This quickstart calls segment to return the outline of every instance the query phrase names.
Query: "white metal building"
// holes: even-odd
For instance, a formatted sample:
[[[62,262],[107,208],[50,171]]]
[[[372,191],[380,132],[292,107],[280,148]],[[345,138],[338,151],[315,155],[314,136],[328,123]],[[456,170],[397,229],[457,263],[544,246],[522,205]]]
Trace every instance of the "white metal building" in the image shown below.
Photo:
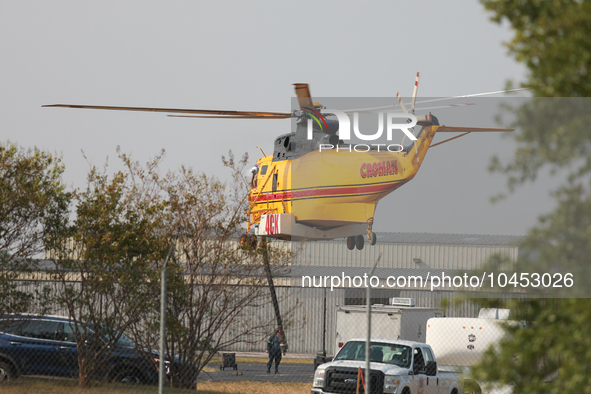
[[[274,278],[275,286],[284,320],[286,324],[285,330],[289,341],[289,352],[314,354],[324,348],[328,354],[334,354],[335,332],[335,318],[337,306],[352,305],[366,305],[366,288],[352,279],[369,275],[379,257],[374,274],[380,281],[372,288],[371,299],[372,304],[390,304],[393,298],[413,298],[417,307],[440,308],[443,300],[451,300],[464,297],[452,286],[439,287],[431,291],[432,276],[457,274],[466,271],[481,269],[492,256],[500,256],[500,260],[510,267],[521,252],[519,246],[524,236],[467,235],[419,233],[378,233],[378,243],[374,246],[366,244],[363,250],[348,250],[344,240],[309,242],[294,242],[285,246],[291,248],[294,254],[289,275]],[[448,301],[442,312],[447,317],[477,317],[477,307],[469,302],[457,304]],[[244,319],[261,319],[274,322],[274,311],[269,297],[267,308],[249,308],[244,315]],[[227,351],[264,351],[266,338],[251,338],[251,343],[238,344]],[[410,282],[405,286],[389,287],[386,279],[391,276],[415,277],[423,280],[423,286]],[[324,277],[350,277],[354,283],[331,287],[331,281],[324,283]],[[24,278],[21,285],[22,290],[32,291],[33,284]],[[239,325],[234,329],[239,329],[240,321],[232,323]],[[269,327],[270,334],[276,327]],[[225,335],[232,335],[232,329]],[[311,280],[301,280],[307,276]],[[366,324],[365,319],[358,324]]]
[[[407,286],[403,288],[389,288],[385,281],[388,276],[420,276],[448,274],[481,269],[491,256],[498,255],[508,266],[515,262],[519,253],[519,243],[523,240],[522,236],[474,235],[415,233],[378,233],[378,242],[374,247],[366,244],[363,250],[348,250],[344,240],[296,243],[292,246],[297,255],[292,262],[291,278],[276,278],[275,285],[279,297],[283,299],[280,310],[294,310],[293,315],[284,317],[293,324],[286,328],[291,353],[315,353],[324,348],[328,354],[334,354],[335,316],[337,305],[365,305],[366,299],[364,287],[347,286],[331,290],[329,281],[327,287],[317,286],[319,282],[312,283],[306,279],[302,288],[302,276],[319,277],[341,275],[352,277],[370,273],[379,256],[381,257],[374,274],[380,278],[380,284],[372,290],[371,300],[373,304],[387,304],[395,297],[414,298],[416,307],[440,307],[443,299],[452,300],[461,296],[453,286],[431,291],[429,287]],[[477,317],[478,308],[467,301],[457,305],[449,301],[443,311],[444,315],[452,317]],[[237,345],[232,351],[264,351],[264,342],[259,345]],[[265,317],[273,316],[273,309],[270,303],[266,311],[250,311]],[[364,320],[358,324],[367,324]]]

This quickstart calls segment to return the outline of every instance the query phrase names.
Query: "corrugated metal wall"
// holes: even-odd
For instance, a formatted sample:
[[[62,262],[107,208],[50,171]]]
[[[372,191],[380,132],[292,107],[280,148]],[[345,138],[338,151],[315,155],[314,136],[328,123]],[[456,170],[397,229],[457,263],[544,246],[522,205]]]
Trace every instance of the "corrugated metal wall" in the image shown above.
[[[296,256],[293,260],[292,265],[309,266],[322,266],[348,268],[372,267],[380,254],[382,257],[378,267],[399,268],[443,269],[454,270],[479,268],[491,255],[498,254],[513,261],[517,258],[518,248],[514,246],[473,245],[403,244],[397,244],[379,243],[374,246],[366,245],[363,250],[348,250],[344,241],[338,242],[333,241],[329,242],[312,242],[302,243],[294,249]],[[415,263],[413,259],[420,259],[420,264]]]
[[[337,305],[344,305],[344,289],[337,290],[331,294],[330,289],[326,291],[322,288],[299,288],[277,287],[277,297],[281,299],[280,308],[285,320],[290,322],[286,329],[289,341],[289,352],[314,354],[323,348],[324,297],[326,293],[326,333],[324,338],[327,354],[334,354],[336,329],[335,318]],[[457,293],[446,291],[403,290],[399,296],[403,297],[414,298],[416,302],[416,307],[422,307],[439,308],[443,299],[448,300],[446,308],[442,309],[444,316],[453,317],[478,317],[478,306],[468,300],[457,303],[453,300],[458,297]],[[262,337],[259,343],[241,343],[231,347],[228,351],[238,351],[261,352],[265,351],[267,337]],[[250,310],[244,312],[251,318],[256,317],[267,321],[274,322],[274,313],[271,303],[261,310]],[[272,322],[267,335],[276,327]],[[285,312],[289,310],[293,312],[289,315]]]
[[[363,250],[348,250],[344,241],[330,241],[328,242],[309,242],[296,244],[293,248],[296,255],[291,265],[307,267],[335,267],[342,268],[346,275],[348,268],[372,268],[380,253],[382,255],[379,267],[383,268],[463,270],[477,269],[492,256],[496,254],[515,262],[519,247],[504,245],[475,245],[410,243],[406,244],[380,243],[374,246],[366,245]],[[276,290],[283,295],[290,294],[281,304],[281,311],[294,307],[297,300],[301,306],[293,313],[292,320],[295,324],[289,330],[290,351],[297,353],[315,353],[322,348],[324,312],[324,298],[325,290],[321,288],[287,288],[283,287]],[[401,290],[400,297],[414,298],[418,307],[440,308],[442,300],[447,300],[443,313],[450,317],[477,317],[479,307],[469,301],[453,302],[459,296],[457,292],[449,291]],[[328,289],[326,307],[326,349],[329,354],[334,354],[335,332],[335,315],[336,305],[345,305],[345,292],[342,288],[333,292]],[[269,304],[267,313],[272,313],[272,308]],[[420,263],[415,263],[413,259],[420,259]],[[258,351],[250,346],[249,351]]]
[[[276,287],[277,296],[280,301],[280,309],[284,322],[284,327],[289,340],[289,352],[298,353],[314,353],[322,348],[323,337],[324,307],[325,289],[307,288]],[[266,341],[276,327],[274,310],[270,301],[262,308],[249,308],[242,313],[243,319],[250,319],[269,322],[268,330],[264,333],[250,335],[249,341],[237,344],[227,350],[232,351],[264,352],[266,348]],[[334,337],[334,312],[339,299],[329,294],[326,301],[326,343],[332,342]],[[233,335],[229,330],[225,337]],[[242,323],[236,322],[237,326]]]

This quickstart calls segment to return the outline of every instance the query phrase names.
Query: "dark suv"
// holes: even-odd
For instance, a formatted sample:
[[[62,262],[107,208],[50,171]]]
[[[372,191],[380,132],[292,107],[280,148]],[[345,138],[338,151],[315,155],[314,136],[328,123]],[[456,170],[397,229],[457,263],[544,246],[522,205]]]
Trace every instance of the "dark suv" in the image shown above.
[[[77,376],[78,372],[78,352],[76,343],[74,339],[74,327],[68,318],[56,316],[34,316],[24,315],[0,318],[0,382],[11,380],[21,375]],[[158,381],[157,362],[157,354],[147,353],[135,349],[135,345],[128,337],[123,336],[115,345],[111,356],[105,360],[97,378],[103,378],[124,383],[139,384],[153,384]],[[93,329],[87,326],[86,331]]]

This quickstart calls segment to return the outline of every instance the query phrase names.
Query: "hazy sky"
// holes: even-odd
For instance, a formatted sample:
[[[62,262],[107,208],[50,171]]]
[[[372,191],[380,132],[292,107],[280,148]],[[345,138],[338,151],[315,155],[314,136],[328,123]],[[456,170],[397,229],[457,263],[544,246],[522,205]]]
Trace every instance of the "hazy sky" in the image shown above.
[[[527,70],[509,58],[503,43],[512,37],[508,27],[494,24],[478,1],[304,1],[294,2],[256,1],[108,1],[93,2],[53,1],[4,1],[0,3],[0,140],[61,153],[66,166],[65,181],[73,187],[83,187],[90,164],[116,163],[116,146],[143,163],[162,149],[167,150],[162,170],[178,168],[182,164],[222,177],[227,176],[219,158],[231,149],[237,154],[248,151],[254,163],[260,155],[257,145],[270,154],[275,136],[290,132],[290,120],[233,120],[169,118],[162,114],[41,108],[42,104],[62,103],[182,108],[289,111],[294,82],[308,82],[315,97],[394,97],[398,89],[405,96],[411,95],[416,71],[421,71],[419,97],[436,97],[462,95],[503,89],[506,80],[524,81]],[[377,231],[521,235],[535,222],[538,215],[551,207],[543,184],[524,188],[504,202],[491,206],[489,199],[504,188],[504,177],[487,173],[489,158],[496,153],[508,157],[514,148],[512,141],[495,135],[471,135],[430,150],[417,178],[379,203],[375,227]],[[445,112],[432,111],[445,123]],[[490,121],[472,126],[495,126]]]

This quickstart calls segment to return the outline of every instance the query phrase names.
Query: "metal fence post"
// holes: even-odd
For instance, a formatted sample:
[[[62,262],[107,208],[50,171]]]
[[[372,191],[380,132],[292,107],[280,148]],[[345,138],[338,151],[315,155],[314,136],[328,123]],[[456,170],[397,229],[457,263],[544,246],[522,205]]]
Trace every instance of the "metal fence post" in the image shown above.
[[[371,293],[370,291],[371,285],[371,278],[381,258],[381,253],[376,261],[372,270],[369,275],[369,282],[366,288],[366,295],[367,317],[367,334],[365,351],[366,365],[365,378],[366,394],[370,394],[371,390],[370,360],[371,329],[371,301],[370,297]]]
[[[161,299],[160,312],[161,316],[160,321],[160,333],[159,356],[159,394],[164,394],[164,385],[166,377],[165,352],[166,324],[166,304],[167,282],[167,264],[174,248],[174,243],[170,249],[161,271]]]

